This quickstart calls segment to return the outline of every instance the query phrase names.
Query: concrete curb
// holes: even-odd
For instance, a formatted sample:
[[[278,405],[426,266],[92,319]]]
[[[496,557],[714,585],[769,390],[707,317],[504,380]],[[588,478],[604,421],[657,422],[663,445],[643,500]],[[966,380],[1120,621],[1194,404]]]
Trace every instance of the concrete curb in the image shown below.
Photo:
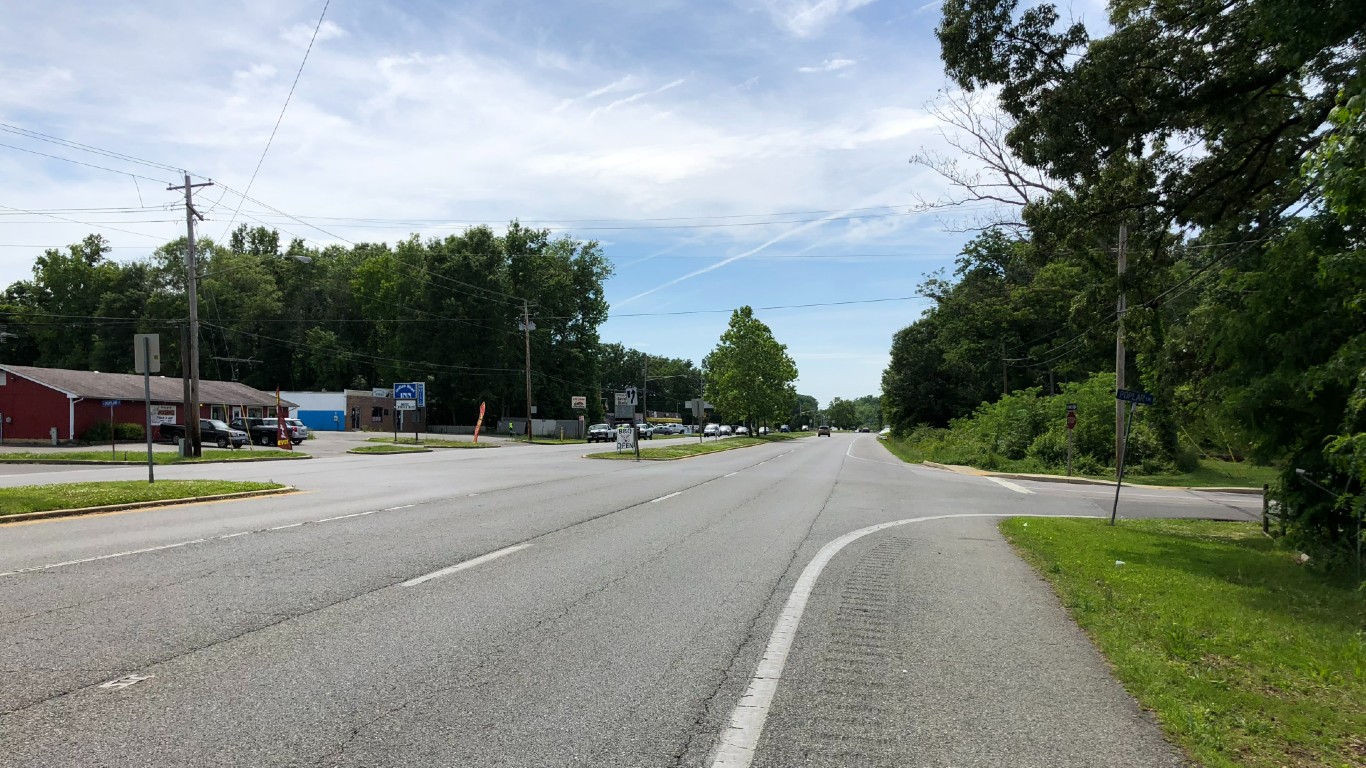
[[[9,464],[19,465],[23,464],[44,465],[103,466],[147,466],[146,461],[116,461],[39,459],[35,460],[7,460],[0,458],[0,465]],[[254,463],[273,461],[295,461],[315,458],[311,455],[301,455],[291,457],[267,457],[239,459],[212,460],[166,464],[155,464],[159,467],[187,465]]]
[[[994,472],[952,465],[947,465],[924,460],[921,465],[965,475],[1046,482],[1114,487],[1113,481],[1088,478],[1026,473],[1016,473]],[[1226,493],[1253,495],[1262,496],[1262,489],[1239,487],[1207,487],[1161,486],[1125,482],[1126,487],[1157,490],[1178,490],[1191,492]]]
[[[403,447],[403,450],[375,451],[362,451],[355,449],[350,449],[345,452],[346,454],[355,455],[371,456],[380,455],[397,455],[434,452],[433,451],[437,449],[418,447]]]
[[[84,515],[147,508],[152,508],[210,501],[233,500],[284,494],[297,492],[298,488],[291,486],[285,486],[280,488],[192,497],[139,502],[73,509],[53,510],[0,516],[0,525],[12,522]]]

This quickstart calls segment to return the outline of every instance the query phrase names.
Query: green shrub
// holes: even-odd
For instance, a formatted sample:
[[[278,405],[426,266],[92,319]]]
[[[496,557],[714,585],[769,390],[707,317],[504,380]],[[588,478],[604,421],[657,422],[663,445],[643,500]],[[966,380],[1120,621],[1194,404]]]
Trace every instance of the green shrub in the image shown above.
[[[1067,456],[1067,439],[1062,430],[1049,430],[1037,436],[1031,444],[1027,452],[1028,458],[1038,462],[1043,467],[1065,467]]]
[[[115,423],[113,427],[114,438],[123,441],[138,441],[146,439],[143,425],[136,423]],[[83,441],[91,443],[109,442],[111,438],[111,426],[109,422],[102,421],[96,423],[89,428],[80,436]]]

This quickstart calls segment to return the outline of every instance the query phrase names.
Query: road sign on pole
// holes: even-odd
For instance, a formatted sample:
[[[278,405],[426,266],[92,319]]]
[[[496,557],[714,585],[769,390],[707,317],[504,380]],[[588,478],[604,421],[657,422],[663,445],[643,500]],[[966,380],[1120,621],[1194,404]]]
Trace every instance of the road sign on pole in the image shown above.
[[[135,373],[156,373],[161,371],[161,365],[159,343],[159,334],[134,334],[134,343]]]
[[[1152,394],[1144,392],[1121,389],[1116,391],[1116,399],[1119,400],[1142,405],[1154,405],[1155,399]]]
[[[634,406],[638,404],[637,393],[637,389],[633,386],[629,386],[625,388],[625,394],[629,405]]]

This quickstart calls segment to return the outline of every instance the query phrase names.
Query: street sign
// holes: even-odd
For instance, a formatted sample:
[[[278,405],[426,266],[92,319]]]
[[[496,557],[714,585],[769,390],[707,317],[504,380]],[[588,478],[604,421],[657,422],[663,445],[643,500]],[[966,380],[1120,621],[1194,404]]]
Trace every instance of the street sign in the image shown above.
[[[395,400],[395,410],[400,411],[413,411],[417,410],[417,401],[414,399],[404,399],[400,400]]]
[[[103,400],[102,403],[102,407],[111,408],[118,406],[122,404],[122,400]]]
[[[586,396],[571,396],[571,408],[576,409],[586,409],[587,400]]]
[[[1155,401],[1153,394],[1137,391],[1118,389],[1115,396],[1118,400],[1145,405],[1153,405]]]
[[[1065,405],[1068,412],[1076,412],[1078,407],[1076,403],[1069,403]]]
[[[393,386],[393,397],[397,400],[410,400],[416,402],[418,398],[418,392],[417,385],[413,383],[395,383]]]
[[[636,388],[632,386],[628,386],[625,390],[627,401],[631,406],[637,405],[638,401]]]
[[[1076,411],[1071,410],[1067,412],[1066,423],[1067,429],[1070,430],[1075,429],[1077,421]]]
[[[420,408],[426,408],[426,397],[425,382],[416,382],[414,385],[416,389],[416,396],[417,406]]]
[[[134,334],[135,372],[139,374],[150,373],[156,373],[161,371],[161,362],[159,344],[159,334]]]

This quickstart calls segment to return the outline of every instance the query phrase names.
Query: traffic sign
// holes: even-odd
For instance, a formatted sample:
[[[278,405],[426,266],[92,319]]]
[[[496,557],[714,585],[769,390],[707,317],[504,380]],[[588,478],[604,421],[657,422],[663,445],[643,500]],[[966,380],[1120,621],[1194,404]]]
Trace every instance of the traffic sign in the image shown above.
[[[416,384],[412,383],[395,383],[393,386],[393,397],[397,400],[410,400],[416,402],[418,398],[418,389]]]
[[[135,372],[140,374],[161,372],[161,361],[159,343],[159,334],[134,334],[134,354]]]
[[[638,404],[637,393],[637,389],[631,385],[625,388],[626,397],[628,405],[634,406]]]
[[[1155,401],[1153,394],[1137,391],[1118,389],[1115,396],[1118,400],[1145,405],[1153,405]]]
[[[102,403],[102,407],[112,408],[121,405],[122,401],[120,400],[103,400]]]
[[[1076,403],[1066,403],[1066,410],[1069,412],[1073,412],[1077,411],[1078,407]]]
[[[416,399],[395,400],[395,410],[400,411],[414,411],[418,408]]]
[[[1066,425],[1069,430],[1075,429],[1077,421],[1076,411],[1067,411],[1066,421]]]

